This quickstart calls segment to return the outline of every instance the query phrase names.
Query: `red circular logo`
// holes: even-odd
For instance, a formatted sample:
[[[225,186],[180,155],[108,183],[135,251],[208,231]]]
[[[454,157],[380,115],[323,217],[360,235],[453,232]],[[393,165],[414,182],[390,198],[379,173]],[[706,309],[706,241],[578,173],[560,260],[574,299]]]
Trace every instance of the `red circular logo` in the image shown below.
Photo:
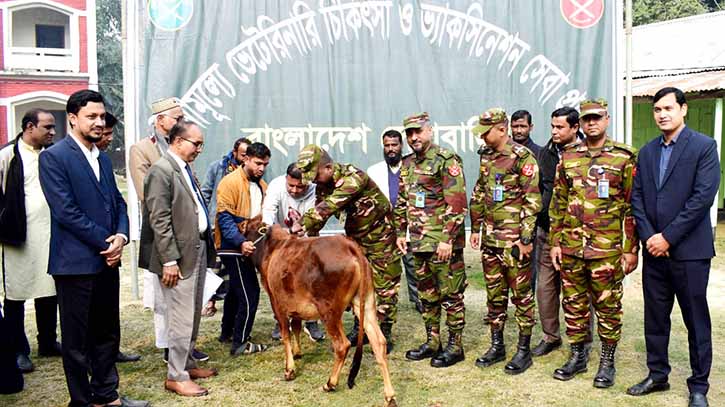
[[[603,15],[604,11],[604,0],[560,0],[560,8],[563,18],[571,25],[576,28],[583,29],[588,28],[597,24]]]

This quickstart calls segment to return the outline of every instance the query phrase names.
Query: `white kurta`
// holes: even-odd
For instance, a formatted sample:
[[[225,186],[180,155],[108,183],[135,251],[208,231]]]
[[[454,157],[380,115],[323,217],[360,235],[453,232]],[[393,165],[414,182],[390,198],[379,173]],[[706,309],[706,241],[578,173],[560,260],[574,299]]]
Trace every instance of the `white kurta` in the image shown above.
[[[51,220],[49,207],[41,188],[39,178],[39,165],[38,158],[41,152],[33,149],[19,139],[19,150],[23,164],[26,214],[27,220],[27,238],[25,244],[19,247],[3,246],[6,297],[12,300],[25,300],[56,295],[53,278],[47,273],[50,241],[50,228]]]

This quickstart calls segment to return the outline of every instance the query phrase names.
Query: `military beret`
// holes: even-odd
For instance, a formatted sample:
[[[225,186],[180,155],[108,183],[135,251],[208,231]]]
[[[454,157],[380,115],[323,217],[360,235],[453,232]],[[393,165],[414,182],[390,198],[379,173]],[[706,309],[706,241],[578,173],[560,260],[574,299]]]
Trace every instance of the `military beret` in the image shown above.
[[[310,144],[303,148],[298,155],[296,165],[302,174],[302,180],[304,184],[308,184],[314,181],[316,177],[320,159],[322,155],[322,149],[316,145]]]
[[[178,98],[174,97],[168,97],[154,101],[151,105],[151,110],[152,114],[157,114],[162,113],[171,109],[181,106],[181,102]]]
[[[425,124],[429,122],[430,120],[429,114],[426,111],[421,113],[417,114],[406,117],[403,121],[403,125],[405,130],[409,129],[413,129],[422,128]]]
[[[606,100],[602,98],[595,99],[585,100],[580,103],[580,118],[590,115],[594,115],[603,116],[607,113],[608,104]]]
[[[478,124],[472,128],[472,132],[476,135],[482,135],[486,133],[495,125],[499,123],[505,122],[507,119],[507,114],[503,108],[491,108],[483,112],[479,117]]]

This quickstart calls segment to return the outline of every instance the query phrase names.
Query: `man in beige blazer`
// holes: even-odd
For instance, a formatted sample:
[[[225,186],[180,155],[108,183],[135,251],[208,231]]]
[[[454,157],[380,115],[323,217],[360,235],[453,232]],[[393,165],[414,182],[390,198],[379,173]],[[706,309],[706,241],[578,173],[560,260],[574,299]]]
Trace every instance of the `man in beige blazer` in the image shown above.
[[[213,265],[215,255],[213,242],[211,238],[209,216],[198,185],[189,165],[198,155],[203,147],[204,137],[199,126],[191,122],[180,121],[169,131],[169,151],[151,166],[144,182],[145,201],[139,260],[139,266],[147,269],[156,275],[162,286],[161,294],[166,305],[166,316],[168,323],[168,373],[164,388],[183,396],[205,396],[209,391],[195,383],[193,379],[207,378],[217,374],[216,370],[200,368],[191,354],[197,337],[203,298],[203,290],[207,266]]]

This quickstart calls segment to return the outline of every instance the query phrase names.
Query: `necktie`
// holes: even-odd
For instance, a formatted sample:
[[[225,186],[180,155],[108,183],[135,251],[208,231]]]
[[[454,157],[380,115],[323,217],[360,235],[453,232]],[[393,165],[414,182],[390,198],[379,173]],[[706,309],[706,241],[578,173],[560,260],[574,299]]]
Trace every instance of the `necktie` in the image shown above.
[[[207,226],[209,222],[208,211],[205,202],[200,193],[189,165],[188,164],[184,167],[188,175],[192,185],[192,188],[197,198],[203,209],[206,216],[207,222]]]

